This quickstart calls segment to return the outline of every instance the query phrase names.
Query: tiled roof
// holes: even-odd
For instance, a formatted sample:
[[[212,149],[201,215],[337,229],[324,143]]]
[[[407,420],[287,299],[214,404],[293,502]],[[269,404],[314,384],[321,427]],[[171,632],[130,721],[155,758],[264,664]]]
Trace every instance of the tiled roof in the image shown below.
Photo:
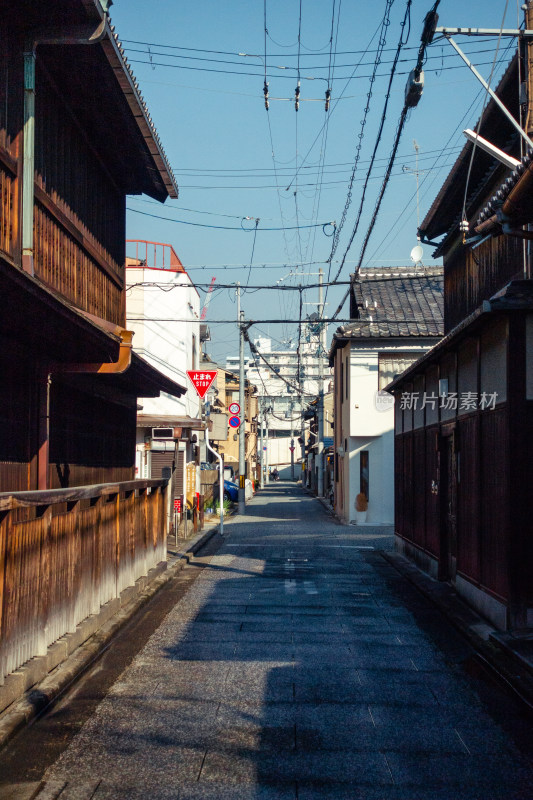
[[[443,316],[443,267],[389,267],[387,268],[361,270],[353,281],[351,291],[351,315],[355,321],[339,328],[335,334],[336,338],[440,337],[444,333]]]
[[[517,184],[522,176],[527,170],[533,162],[533,149],[529,148],[526,155],[522,157],[521,161],[511,174],[493,195],[478,216],[476,224],[477,226],[489,219],[501,206],[509,195],[512,190]]]

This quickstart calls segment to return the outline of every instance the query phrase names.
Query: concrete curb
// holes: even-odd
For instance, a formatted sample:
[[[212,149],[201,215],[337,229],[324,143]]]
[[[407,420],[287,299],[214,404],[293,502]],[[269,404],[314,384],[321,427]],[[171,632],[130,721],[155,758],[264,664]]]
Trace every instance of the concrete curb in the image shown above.
[[[403,556],[378,550],[383,558],[390,564],[440,610],[454,626],[467,640],[484,666],[490,670],[495,678],[511,692],[533,712],[533,677],[529,665],[519,660],[516,654],[501,641],[498,631],[459,597],[452,585],[432,578]]]
[[[110,645],[113,638],[125,623],[151,599],[161,587],[175,576],[190,560],[219,531],[219,523],[183,543],[186,549],[176,551],[167,562],[162,562],[136,583],[136,587],[128,587],[123,594],[127,594],[127,599],[121,606],[120,599],[107,604],[100,612],[82,623],[74,634],[67,634],[49,648],[55,652],[62,648],[66,655],[65,659],[54,665],[42,679],[32,680],[38,673],[33,662],[42,661],[41,670],[47,662],[47,656],[32,660],[17,671],[23,689],[0,716],[0,748],[4,746],[15,734],[61,696],[103,653]]]

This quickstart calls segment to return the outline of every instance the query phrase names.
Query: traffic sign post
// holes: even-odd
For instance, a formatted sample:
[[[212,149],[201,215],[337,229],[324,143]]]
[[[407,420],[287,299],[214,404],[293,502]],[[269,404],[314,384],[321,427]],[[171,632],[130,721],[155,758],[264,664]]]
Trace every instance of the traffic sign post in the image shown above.
[[[218,371],[187,370],[187,374],[196,391],[200,398],[204,398],[208,390],[214,381]]]

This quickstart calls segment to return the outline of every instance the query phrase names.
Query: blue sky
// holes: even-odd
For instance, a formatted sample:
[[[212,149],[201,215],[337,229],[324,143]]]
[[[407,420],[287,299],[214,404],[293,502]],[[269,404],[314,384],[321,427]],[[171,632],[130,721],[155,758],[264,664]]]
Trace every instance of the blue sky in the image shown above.
[[[404,0],[393,1],[385,48],[374,85],[363,138],[359,137],[386,2],[310,1],[301,0],[266,0],[266,57],[270,99],[269,112],[264,108],[265,2],[157,0],[153,3],[116,0],[110,12],[181,189],[179,199],[160,205],[146,198],[130,198],[127,237],[171,242],[194,281],[204,285],[217,278],[208,313],[212,333],[211,354],[219,359],[238,352],[236,325],[213,322],[236,318],[235,291],[215,287],[238,281],[249,287],[316,283],[320,265],[328,276],[332,228],[324,223],[340,222],[346,204],[349,180],[360,144],[352,196],[329,275],[333,277],[346,256],[339,281],[347,280],[357,261],[387,163],[403,101],[406,74],[414,67],[424,17],[432,3],[412,0],[409,38],[400,56],[380,147],[352,248],[347,249],[358,212],[362,187],[383,109],[385,92],[406,6]],[[389,186],[362,265],[370,267],[409,264],[417,227],[414,139],[419,144],[420,214],[423,219],[464,142],[461,131],[476,124],[484,98],[481,88],[448,43],[439,40],[429,48],[423,97],[405,127]],[[247,318],[258,320],[252,331],[280,342],[295,335],[299,293],[248,289],[241,302]],[[503,0],[442,0],[439,9],[440,25],[500,28],[505,7]],[[496,45],[496,39],[458,38],[483,75],[489,78]],[[514,51],[514,40],[502,39],[494,83]],[[328,291],[326,315],[333,313],[346,288],[338,285]],[[509,0],[505,26],[517,27],[518,3]],[[299,62],[301,83],[299,112],[293,107]],[[328,73],[332,92],[329,115],[323,110]],[[304,303],[317,303],[317,289],[304,292]],[[434,264],[429,246],[424,248],[423,264]],[[267,319],[285,319],[285,325],[259,322]],[[304,313],[316,312],[316,305],[304,305]]]

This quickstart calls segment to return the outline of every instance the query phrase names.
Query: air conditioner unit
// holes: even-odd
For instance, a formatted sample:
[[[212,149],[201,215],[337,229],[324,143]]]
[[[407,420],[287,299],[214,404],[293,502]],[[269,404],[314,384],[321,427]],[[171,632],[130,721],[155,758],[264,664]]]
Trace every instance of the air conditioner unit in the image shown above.
[[[152,439],[157,440],[165,439],[165,440],[174,438],[174,427],[166,427],[164,428],[152,428]]]

